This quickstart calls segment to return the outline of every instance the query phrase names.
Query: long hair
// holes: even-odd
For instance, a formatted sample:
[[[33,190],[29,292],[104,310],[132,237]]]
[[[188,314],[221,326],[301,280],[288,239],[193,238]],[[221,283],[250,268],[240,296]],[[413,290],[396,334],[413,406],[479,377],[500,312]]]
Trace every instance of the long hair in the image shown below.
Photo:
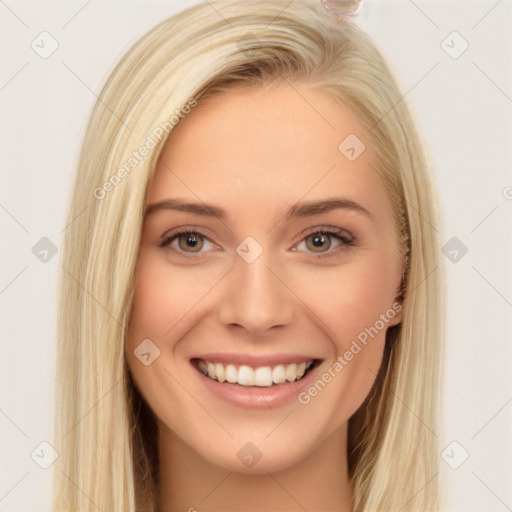
[[[129,325],[135,271],[141,235],[145,196],[163,146],[174,125],[205,98],[240,85],[266,86],[279,82],[312,84],[358,115],[378,156],[374,171],[380,175],[393,207],[397,238],[405,256],[401,297],[404,313],[400,324],[388,329],[382,365],[366,400],[349,421],[348,448],[349,473],[353,483],[355,512],[440,510],[437,433],[439,423],[443,317],[439,249],[435,226],[438,222],[437,202],[430,165],[407,104],[386,63],[370,38],[354,24],[324,11],[318,2],[299,0],[290,3],[277,0],[221,1],[199,4],[169,18],[148,32],[124,55],[107,80],[90,115],[78,161],[62,251],[55,398],[55,446],[60,454],[54,466],[53,511],[155,511],[158,461],[155,419],[132,382],[125,360],[124,341]]]

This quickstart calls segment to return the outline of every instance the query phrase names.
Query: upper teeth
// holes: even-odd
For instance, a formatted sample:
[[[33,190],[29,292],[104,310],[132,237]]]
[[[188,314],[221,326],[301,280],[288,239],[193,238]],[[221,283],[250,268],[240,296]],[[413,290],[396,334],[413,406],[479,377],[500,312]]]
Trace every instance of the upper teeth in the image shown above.
[[[242,365],[238,367],[233,364],[214,363],[202,360],[199,360],[198,366],[202,373],[215,380],[220,382],[237,383],[243,386],[269,386],[287,381],[291,382],[301,378],[309,367],[313,364],[313,360],[306,362],[298,363],[293,363],[286,365],[281,364],[274,367],[267,366],[255,368],[246,365]]]

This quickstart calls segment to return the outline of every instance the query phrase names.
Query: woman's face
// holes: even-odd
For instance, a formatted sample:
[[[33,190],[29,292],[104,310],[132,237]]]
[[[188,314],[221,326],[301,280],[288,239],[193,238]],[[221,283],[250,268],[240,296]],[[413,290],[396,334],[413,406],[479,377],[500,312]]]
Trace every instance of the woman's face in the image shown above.
[[[252,88],[233,89],[195,107],[174,129],[161,155],[146,201],[151,211],[146,215],[136,274],[136,285],[125,354],[135,383],[156,416],[161,439],[178,439],[211,463],[238,472],[276,471],[296,464],[315,451],[333,432],[342,430],[368,394],[380,366],[387,329],[401,320],[401,306],[394,301],[402,277],[402,262],[395,236],[391,206],[379,177],[376,158],[369,139],[355,115],[333,104],[325,94],[305,85],[278,85],[266,91]],[[178,229],[192,233],[176,235]]]

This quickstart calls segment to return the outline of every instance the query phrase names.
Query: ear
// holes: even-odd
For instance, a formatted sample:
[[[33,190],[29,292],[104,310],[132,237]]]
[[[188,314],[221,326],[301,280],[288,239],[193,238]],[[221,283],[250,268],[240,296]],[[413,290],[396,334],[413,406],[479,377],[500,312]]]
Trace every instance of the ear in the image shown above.
[[[401,282],[397,289],[395,293],[395,297],[392,305],[390,309],[394,312],[394,316],[390,319],[389,326],[394,326],[398,324],[402,321],[403,313],[404,286],[404,279],[402,278]]]
[[[396,300],[395,300],[392,305],[388,310],[390,318],[388,326],[390,327],[394,326],[398,324],[402,321],[403,313],[403,308],[402,301]],[[390,312],[393,311],[395,316],[391,316],[394,314]]]

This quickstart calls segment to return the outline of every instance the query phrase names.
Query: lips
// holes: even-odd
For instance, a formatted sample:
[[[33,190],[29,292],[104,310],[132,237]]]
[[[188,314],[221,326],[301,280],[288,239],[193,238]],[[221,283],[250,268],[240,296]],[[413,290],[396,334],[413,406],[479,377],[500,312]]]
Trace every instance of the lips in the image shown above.
[[[192,370],[199,384],[210,395],[239,408],[258,410],[265,410],[285,406],[297,399],[301,392],[313,383],[321,369],[323,360],[309,356],[302,356],[278,355],[270,357],[251,357],[247,355],[225,354],[206,354],[199,357],[195,357],[190,360]],[[224,372],[224,381],[220,383],[218,375],[218,369]],[[226,380],[226,376],[233,380],[236,375],[236,382],[230,382]],[[303,366],[305,372],[299,377]],[[274,383],[274,376],[278,382]]]

